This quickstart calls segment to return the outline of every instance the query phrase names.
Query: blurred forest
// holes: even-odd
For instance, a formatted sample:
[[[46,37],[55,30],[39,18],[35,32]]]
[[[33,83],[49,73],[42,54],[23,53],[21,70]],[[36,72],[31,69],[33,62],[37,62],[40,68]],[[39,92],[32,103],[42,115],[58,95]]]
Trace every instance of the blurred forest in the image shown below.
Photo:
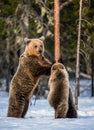
[[[23,40],[24,37],[34,38],[42,36],[46,37],[45,38],[45,53],[46,57],[53,61],[54,57],[54,4],[54,0],[0,0],[0,86],[2,86],[2,79],[5,79],[6,89],[7,92],[9,88],[9,84],[12,77],[15,72],[18,65],[18,61],[19,57],[23,51],[25,46]],[[67,68],[69,72],[71,72],[75,73],[75,71],[77,43],[79,12],[79,0],[60,0],[60,44],[61,56],[63,60],[64,64]],[[80,60],[80,73],[86,76],[86,77],[90,77],[94,72],[94,1],[92,0],[83,0],[82,15],[81,36]],[[66,5],[64,4],[66,1],[70,2]]]

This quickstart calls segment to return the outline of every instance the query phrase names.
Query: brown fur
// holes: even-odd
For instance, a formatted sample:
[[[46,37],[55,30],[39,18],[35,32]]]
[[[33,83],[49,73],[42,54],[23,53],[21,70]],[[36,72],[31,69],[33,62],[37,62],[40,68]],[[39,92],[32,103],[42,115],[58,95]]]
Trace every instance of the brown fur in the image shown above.
[[[69,106],[67,114],[68,119],[69,118],[77,118],[77,109],[76,111],[75,105],[73,101],[73,96],[72,95],[71,88],[69,88],[69,98],[68,102]]]
[[[76,118],[77,116],[77,112],[75,108],[75,106],[73,100],[71,89],[69,87],[69,83],[68,74],[63,64],[59,63],[55,63],[52,67],[51,71],[51,75],[49,81],[49,88],[50,90],[48,96],[48,100],[51,106],[54,108],[55,112],[55,118]]]
[[[51,71],[51,75],[49,81],[49,88],[50,90],[48,96],[48,100],[51,106],[54,108],[55,112],[55,118],[66,118],[67,116],[68,106],[69,90],[69,85],[68,74],[64,66],[62,65],[64,64],[59,63],[55,63],[52,67]]]
[[[24,117],[28,109],[29,101],[30,98],[33,92],[36,87],[39,80],[43,75],[49,76],[50,75],[51,63],[43,56],[44,52],[44,45],[42,39],[25,39],[26,47],[24,52],[21,56],[19,60],[19,64],[16,72],[11,81],[10,87],[9,98],[8,111],[7,116],[10,117]]]

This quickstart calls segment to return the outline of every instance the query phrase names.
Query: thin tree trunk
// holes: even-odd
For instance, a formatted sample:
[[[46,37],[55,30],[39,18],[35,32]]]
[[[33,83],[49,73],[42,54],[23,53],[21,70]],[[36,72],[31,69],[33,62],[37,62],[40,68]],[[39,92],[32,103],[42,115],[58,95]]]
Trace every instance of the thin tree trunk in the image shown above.
[[[9,92],[9,85],[10,77],[9,64],[10,60],[9,62],[9,52],[10,46],[9,42],[10,44],[9,39],[9,31],[8,33],[8,38],[6,39],[7,47],[6,45],[7,49],[6,47],[7,54],[6,55],[7,67],[6,80],[6,92]]]
[[[28,37],[29,33],[29,20],[30,6],[30,0],[22,0],[22,2],[18,4],[17,8],[16,9],[15,14],[19,17],[21,18],[18,20],[20,20],[21,34],[21,39],[22,43],[21,44],[21,48],[20,52],[21,54],[24,50],[24,38],[27,37]],[[20,13],[20,16],[19,15]]]
[[[94,94],[94,54],[91,54],[91,95],[93,98]]]
[[[23,8],[24,6],[23,10],[23,14],[21,15],[21,19],[22,33],[23,38],[24,37],[28,37],[29,27],[29,18],[30,4],[30,0],[23,0]]]
[[[54,36],[55,50],[54,54],[55,56],[55,60],[57,63],[60,58],[60,36],[59,25],[60,27],[59,22],[60,22],[59,19],[59,0],[54,0]]]
[[[81,24],[82,10],[82,0],[80,0],[80,4],[79,15],[79,21],[78,30],[78,34],[77,47],[77,55],[76,59],[77,57],[76,66],[76,80],[75,93],[75,101],[76,109],[78,109],[78,103],[79,89],[79,79],[80,65],[80,45],[81,31]]]

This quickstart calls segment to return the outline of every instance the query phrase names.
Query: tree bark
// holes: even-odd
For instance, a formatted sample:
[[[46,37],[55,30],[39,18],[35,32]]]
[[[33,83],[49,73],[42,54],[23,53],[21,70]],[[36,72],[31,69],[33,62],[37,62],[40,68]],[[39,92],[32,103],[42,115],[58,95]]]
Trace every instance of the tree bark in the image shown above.
[[[7,51],[6,58],[7,66],[6,79],[6,92],[9,92],[9,87],[10,77],[9,64],[10,64],[9,55],[10,44],[9,35],[9,31],[8,33],[8,38],[6,40],[7,45],[6,48],[6,53]]]
[[[28,37],[29,27],[29,16],[30,6],[29,8],[30,4],[30,1],[29,0],[25,1],[27,0],[23,0],[23,5],[24,9],[23,7],[23,12],[21,16],[21,20],[22,32],[22,36],[24,37]]]
[[[94,94],[94,54],[91,54],[91,95],[93,98]]]
[[[29,22],[30,8],[30,0],[22,0],[22,2],[18,4],[18,6],[15,12],[15,13],[17,16],[18,17],[19,17],[20,24],[21,30],[21,40],[22,42],[20,54],[21,53],[24,51],[24,38],[29,36]]]
[[[55,46],[54,44],[55,48],[54,56],[55,54],[54,58],[55,56],[55,60],[57,63],[60,58],[60,34],[59,25],[60,27],[59,22],[60,24],[59,17],[59,0],[54,0],[54,40]]]
[[[77,47],[77,55],[76,60],[77,58],[76,63],[76,80],[75,93],[75,101],[76,109],[78,109],[78,103],[79,89],[79,79],[80,65],[80,40],[81,36],[80,38],[81,34],[81,26],[82,12],[82,0],[80,0],[80,4],[79,13],[79,21],[78,30],[78,34]]]

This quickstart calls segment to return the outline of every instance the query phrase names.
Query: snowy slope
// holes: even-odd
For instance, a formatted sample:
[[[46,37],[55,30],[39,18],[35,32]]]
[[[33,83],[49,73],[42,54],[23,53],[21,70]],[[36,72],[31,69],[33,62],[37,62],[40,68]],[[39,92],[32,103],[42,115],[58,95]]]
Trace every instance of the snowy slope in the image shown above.
[[[24,119],[12,118],[6,117],[8,101],[8,94],[3,92],[0,92],[0,130],[94,130],[94,98],[83,97],[79,98],[79,103],[78,118],[76,119],[67,119],[69,118],[63,119],[54,119],[54,112],[52,108],[49,105],[47,101],[48,100],[41,99],[43,100],[37,100],[35,107],[34,104],[34,100],[32,100],[32,104],[29,108],[28,112],[25,118]]]

